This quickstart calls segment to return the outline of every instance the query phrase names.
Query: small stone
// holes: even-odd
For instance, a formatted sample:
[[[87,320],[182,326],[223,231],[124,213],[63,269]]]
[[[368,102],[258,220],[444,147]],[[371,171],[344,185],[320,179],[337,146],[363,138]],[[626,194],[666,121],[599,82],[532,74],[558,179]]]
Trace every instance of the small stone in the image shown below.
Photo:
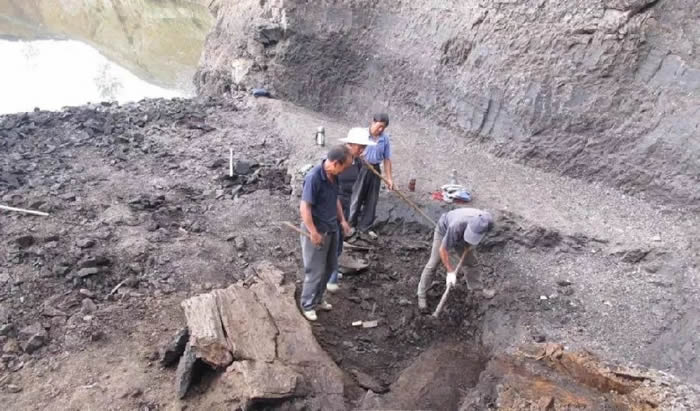
[[[35,242],[36,241],[34,237],[30,235],[25,235],[19,237],[15,239],[15,243],[16,243],[18,247],[22,249],[31,247]]]
[[[355,369],[351,369],[350,372],[354,377],[360,387],[370,390],[376,393],[384,393],[388,391],[388,387],[383,384],[371,376],[359,370]]]
[[[81,268],[85,268],[98,267],[107,266],[111,264],[111,261],[107,258],[103,256],[100,256],[96,257],[90,257],[83,261],[80,265]]]
[[[18,359],[17,355],[11,354],[3,354],[0,358],[0,363],[7,364],[17,360]]]
[[[548,297],[544,295],[542,295],[538,298],[541,300],[548,300]]]
[[[45,345],[46,341],[46,338],[40,335],[34,335],[25,343],[23,347],[24,351],[30,354],[34,352]]]
[[[10,393],[18,393],[22,391],[22,387],[12,384],[8,384],[6,387],[7,391]]]
[[[4,304],[0,303],[0,324],[4,324],[10,321],[10,311]]]
[[[657,236],[652,237],[652,241],[657,242],[661,242],[662,240],[661,236],[659,235],[655,235]]]
[[[195,363],[197,358],[189,342],[186,346],[185,350],[176,370],[176,388],[177,394],[180,399],[184,398],[192,381],[192,376]]]
[[[44,306],[42,310],[42,314],[45,316],[50,317],[68,317],[68,315],[64,312],[59,310],[54,307],[50,306]]]
[[[150,362],[157,361],[160,357],[160,353],[156,351],[151,351],[146,354],[145,354],[144,358]]]
[[[82,249],[90,248],[94,246],[96,244],[94,239],[89,238],[85,238],[83,239],[79,239],[76,243],[77,246]]]
[[[87,289],[83,288],[81,288],[78,293],[89,298],[94,298],[95,296],[95,294],[91,291]]]
[[[536,334],[532,336],[533,340],[538,343],[542,343],[546,341],[546,336],[542,334]]]
[[[48,336],[46,331],[39,321],[35,323],[24,328],[20,330],[19,334],[20,338],[29,338],[33,336],[39,336],[45,338]]]
[[[84,315],[86,316],[82,317],[83,321],[88,322],[92,321],[94,318],[94,316],[90,315]]]
[[[11,335],[14,331],[14,326],[11,324],[2,324],[4,325],[0,325],[0,336],[7,336]]]
[[[482,296],[483,294],[484,298],[491,299],[496,296],[496,291],[493,289],[491,289],[487,288],[482,291]]]
[[[250,174],[254,165],[255,164],[248,161],[242,160],[241,161],[237,161],[235,164],[234,170],[236,174],[241,175],[245,175]]]
[[[79,270],[77,274],[80,278],[82,278],[97,274],[101,271],[98,267],[87,267]]]
[[[70,271],[70,267],[68,265],[60,264],[56,264],[58,265],[54,266],[53,273],[58,277],[63,277]]]
[[[573,284],[572,282],[565,280],[559,280],[558,282],[557,280],[557,285],[558,285],[562,287],[567,287]]]
[[[539,397],[537,408],[539,410],[546,411],[550,411],[554,410],[555,402],[555,401],[554,397],[550,396]]]
[[[161,364],[166,367],[173,365],[178,361],[184,352],[186,346],[189,339],[189,332],[187,328],[184,328],[178,331],[178,332],[162,350],[161,360]]]
[[[401,306],[407,306],[411,305],[411,301],[406,298],[401,298],[398,303]]]
[[[223,166],[229,162],[225,159],[221,158],[218,159],[217,159],[207,165],[208,168],[213,169],[219,168]]]
[[[238,251],[242,251],[245,250],[246,246],[246,243],[245,238],[239,236],[235,238],[235,246]]]
[[[13,339],[9,339],[3,346],[3,352],[6,353],[18,353],[21,351],[19,343],[15,340]]]
[[[652,273],[652,274],[658,272],[658,271],[660,268],[660,264],[656,263],[657,262],[653,262],[648,264],[644,267],[645,272]]]
[[[19,360],[14,360],[16,361],[13,361],[9,364],[8,369],[12,372],[16,372],[20,370],[24,367],[25,363]]]
[[[97,309],[97,307],[93,300],[89,298],[86,298],[82,300],[81,304],[83,313],[88,314],[95,312]]]

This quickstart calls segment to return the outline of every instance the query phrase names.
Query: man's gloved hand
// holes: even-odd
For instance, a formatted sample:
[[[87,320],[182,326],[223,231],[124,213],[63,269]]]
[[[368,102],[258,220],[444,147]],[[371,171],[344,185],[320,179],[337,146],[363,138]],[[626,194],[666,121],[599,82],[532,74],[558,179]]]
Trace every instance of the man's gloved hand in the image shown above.
[[[446,286],[451,287],[457,286],[456,285],[456,272],[448,272],[446,278]]]

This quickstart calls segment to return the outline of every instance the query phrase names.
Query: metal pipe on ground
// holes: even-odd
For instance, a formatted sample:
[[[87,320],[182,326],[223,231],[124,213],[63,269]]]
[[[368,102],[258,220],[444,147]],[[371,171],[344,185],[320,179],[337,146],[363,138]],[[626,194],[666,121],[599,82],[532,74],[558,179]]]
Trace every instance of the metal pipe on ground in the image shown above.
[[[19,212],[27,214],[42,216],[47,216],[50,214],[43,212],[37,211],[18,208],[1,205],[0,204],[0,209],[11,211]]]

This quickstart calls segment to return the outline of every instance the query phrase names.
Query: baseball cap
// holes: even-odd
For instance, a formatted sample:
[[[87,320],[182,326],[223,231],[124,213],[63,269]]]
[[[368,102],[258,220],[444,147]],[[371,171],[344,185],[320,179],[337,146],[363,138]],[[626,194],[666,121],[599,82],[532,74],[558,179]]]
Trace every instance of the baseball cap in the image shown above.
[[[373,146],[377,144],[370,139],[370,134],[368,128],[360,127],[350,128],[347,137],[339,139],[339,141],[345,143],[356,144],[366,146]]]
[[[485,212],[472,218],[468,223],[467,227],[464,232],[464,239],[468,244],[475,245],[479,244],[479,243],[485,235],[490,229],[493,223],[493,219],[490,213]]]

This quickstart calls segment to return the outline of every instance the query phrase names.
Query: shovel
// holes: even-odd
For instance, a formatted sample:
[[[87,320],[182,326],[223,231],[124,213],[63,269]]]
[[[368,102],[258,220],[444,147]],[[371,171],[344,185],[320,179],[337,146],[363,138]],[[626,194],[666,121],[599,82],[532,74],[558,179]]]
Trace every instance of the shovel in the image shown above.
[[[437,318],[442,310],[444,305],[446,302],[450,291],[453,285],[448,284],[444,292],[436,309],[432,315],[435,318]],[[463,262],[470,248],[464,249],[464,251],[456,267],[455,272],[459,272]]]

